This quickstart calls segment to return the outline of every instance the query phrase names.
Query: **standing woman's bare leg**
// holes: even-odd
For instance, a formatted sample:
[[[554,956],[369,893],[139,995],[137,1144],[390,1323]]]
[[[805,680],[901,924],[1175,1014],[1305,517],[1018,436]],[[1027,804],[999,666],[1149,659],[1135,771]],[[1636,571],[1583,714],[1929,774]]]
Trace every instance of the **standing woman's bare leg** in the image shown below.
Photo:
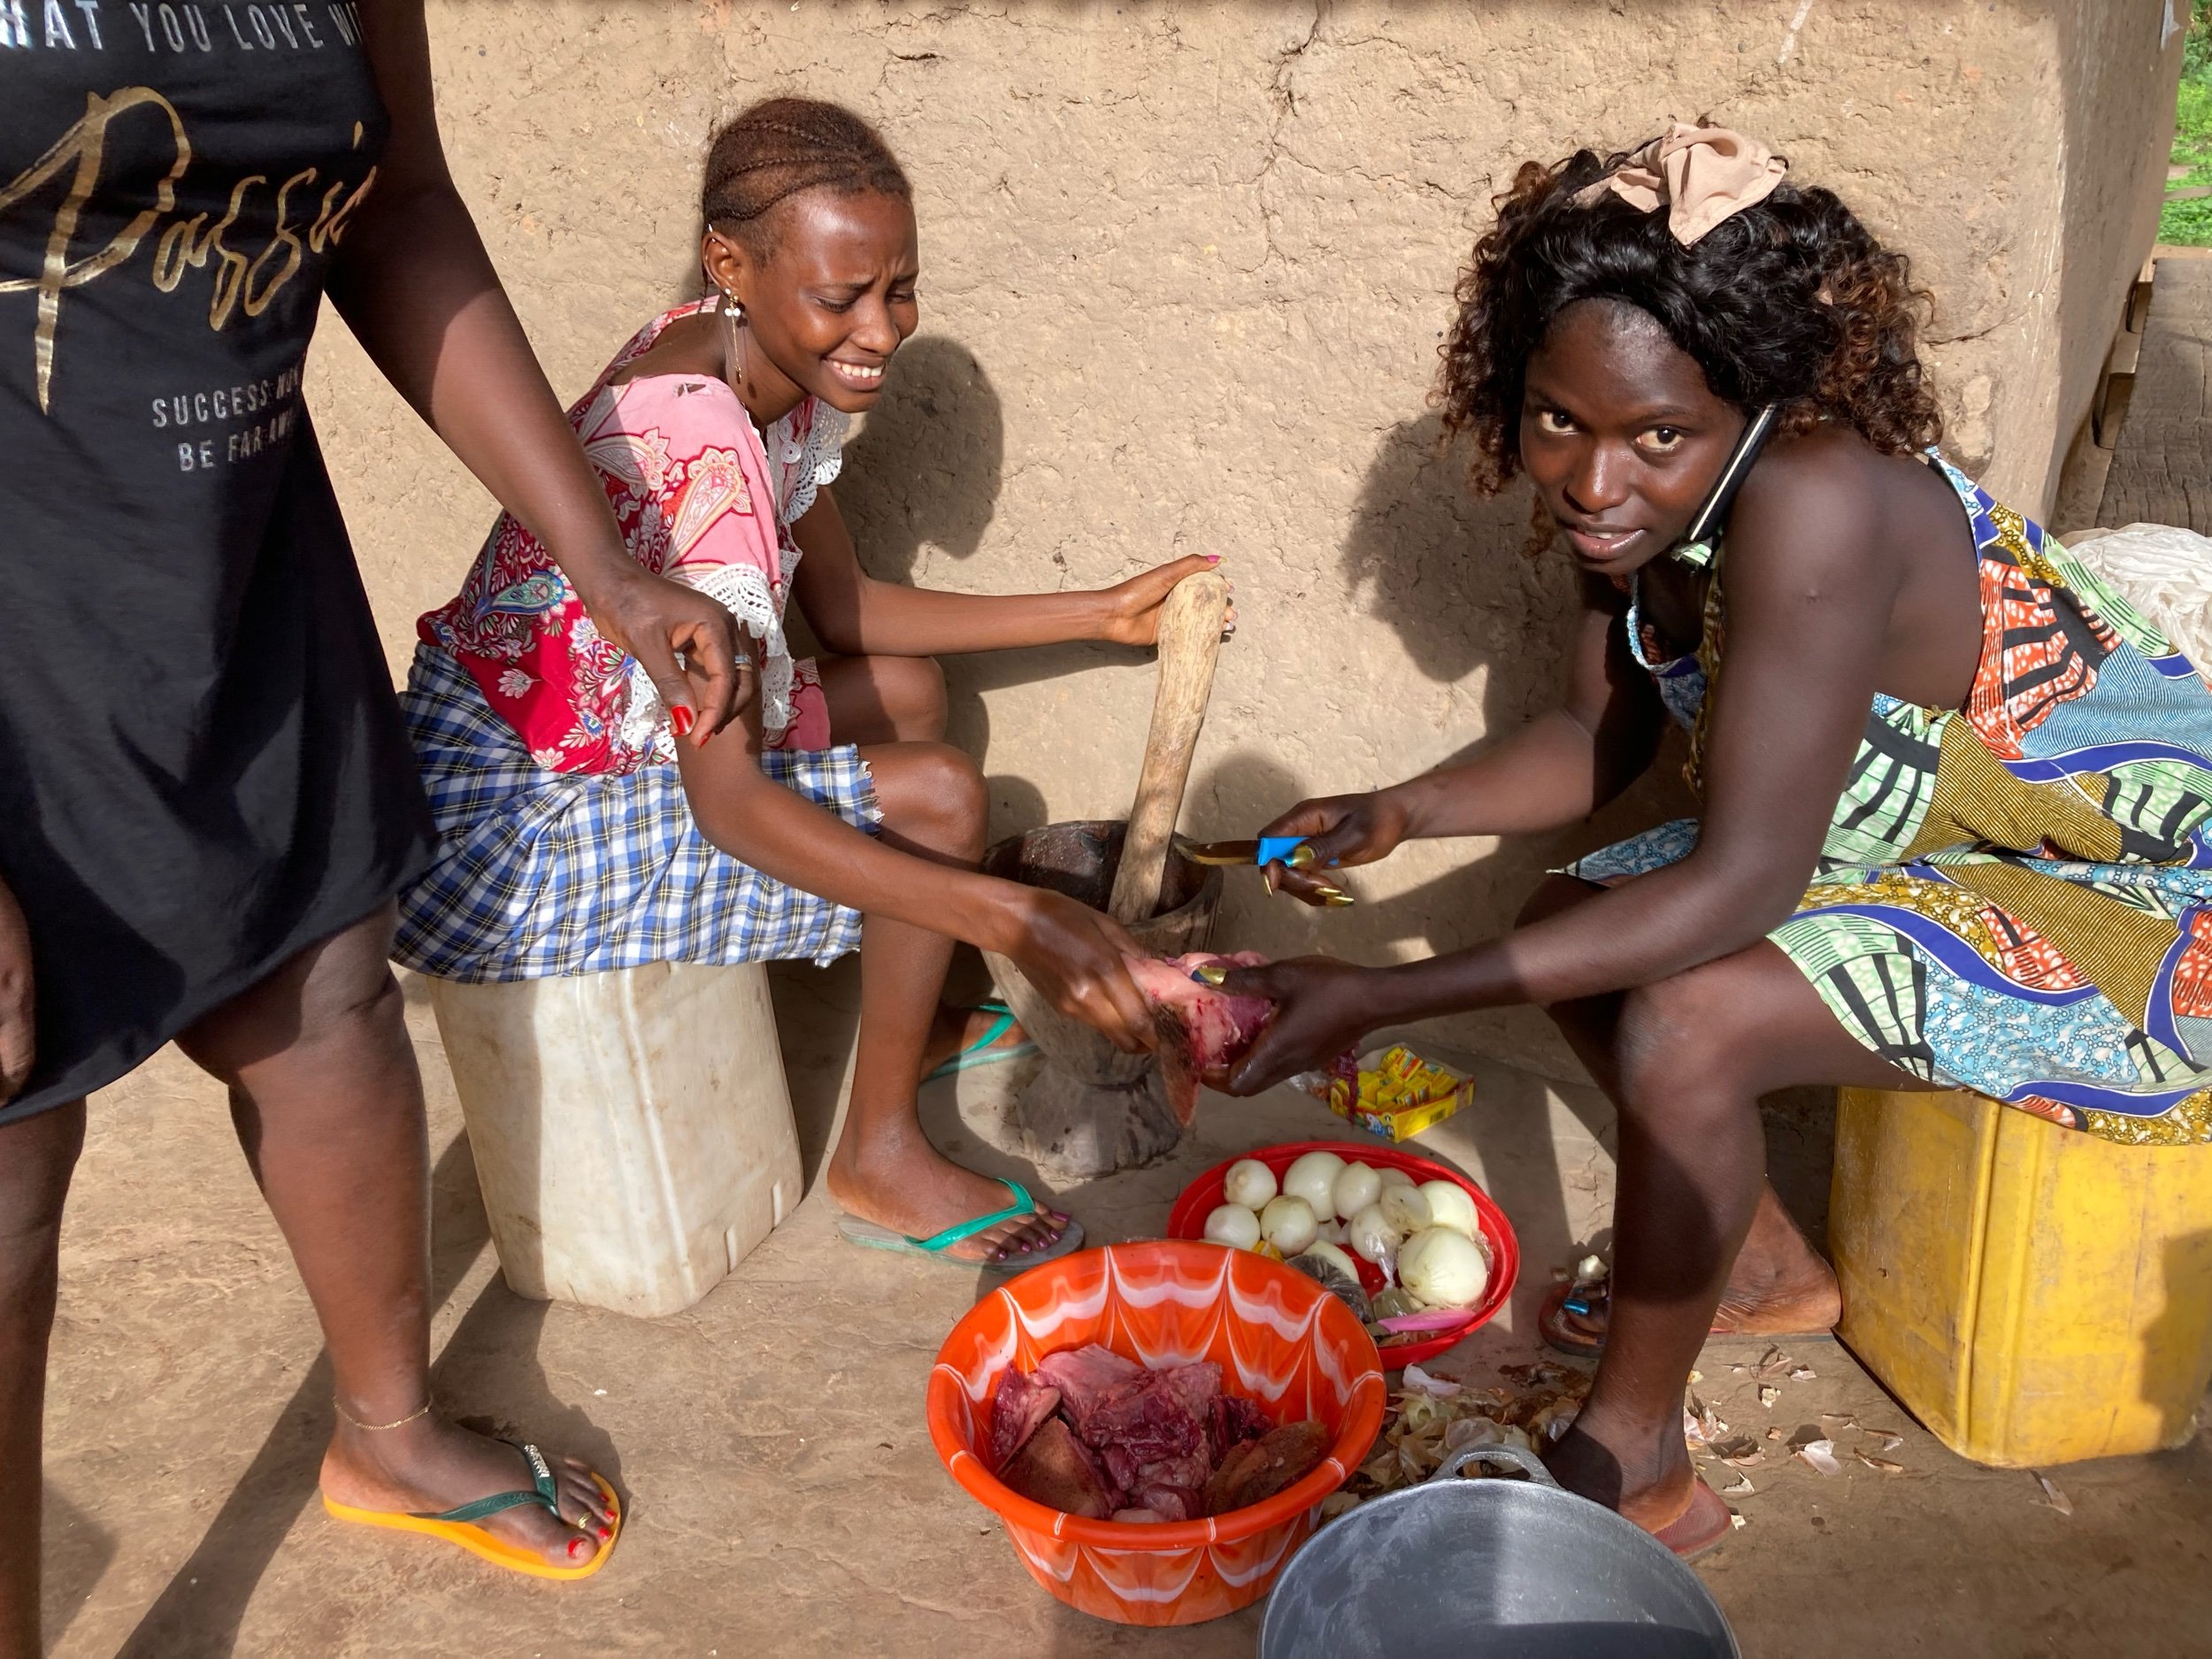
[[[931,1034],[955,942],[949,935],[872,913],[864,919],[859,1040],[848,1115],[826,1177],[839,1206],[864,1218],[919,1238],[1006,1206],[1004,1186],[947,1160],[927,1141],[918,1118],[916,1094],[924,1048]],[[941,743],[904,742],[864,748],[884,818],[885,842],[934,862],[972,867],[981,853],[987,803],[980,774],[964,753]],[[1011,1221],[956,1248],[962,1260],[1012,1259],[1056,1240],[1068,1221],[1061,1212],[1039,1210],[1029,1222]]]
[[[48,1349],[57,1299],[58,1239],[65,1196],[83,1139],[86,1110],[81,1099],[0,1127],[0,1503],[13,1518],[9,1546],[0,1555],[0,1659],[36,1659],[40,1652],[40,1619],[42,1414]]]
[[[333,1366],[339,1417],[322,1468],[322,1489],[333,1499],[361,1509],[435,1512],[532,1483],[514,1448],[461,1429],[435,1411],[412,1417],[429,1399],[426,1127],[420,1080],[397,987],[386,961],[395,918],[390,906],[303,953],[270,978],[200,1022],[179,1040],[188,1056],[229,1086],[234,1120],[252,1170],[286,1238],[322,1325]],[[554,1458],[563,1521],[534,1505],[508,1510],[480,1523],[561,1566],[581,1566],[599,1549],[609,1517],[580,1465]]]

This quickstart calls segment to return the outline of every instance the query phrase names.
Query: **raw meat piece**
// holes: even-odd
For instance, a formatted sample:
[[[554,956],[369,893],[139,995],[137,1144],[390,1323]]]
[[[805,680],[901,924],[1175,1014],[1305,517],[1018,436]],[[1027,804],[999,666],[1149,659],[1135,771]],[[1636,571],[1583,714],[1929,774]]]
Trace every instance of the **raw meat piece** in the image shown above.
[[[1079,1348],[1056,1352],[1043,1356],[1033,1373],[1037,1380],[1059,1389],[1064,1413],[1071,1422],[1079,1423],[1094,1407],[1098,1396],[1107,1390],[1146,1376],[1144,1368],[1102,1346],[1094,1344]]]
[[[1210,1420],[1214,1401],[1220,1398],[1221,1367],[1215,1362],[1202,1361],[1186,1365],[1169,1368],[1160,1373],[1164,1384],[1181,1406],[1202,1425]]]
[[[1096,1459],[1115,1494],[1128,1494],[1139,1483],[1142,1474],[1137,1458],[1124,1446],[1110,1443],[1098,1449]]]
[[[1162,1521],[1174,1522],[1202,1517],[1204,1511],[1203,1497],[1200,1490],[1165,1483],[1155,1483],[1143,1486],[1135,1494],[1145,1509]]]
[[[1140,1467],[1131,1485],[1133,1489],[1156,1484],[1164,1484],[1195,1490],[1202,1488],[1215,1464],[1210,1450],[1203,1444],[1188,1454],[1147,1462]]]
[[[1170,959],[1131,959],[1127,964],[1133,980],[1151,1006],[1157,1039],[1156,1053],[1170,1105],[1186,1129],[1194,1122],[1201,1081],[1220,1079],[1256,1040],[1272,1010],[1272,1003],[1264,998],[1233,995],[1190,978],[1193,968],[1214,964],[1235,968],[1263,965],[1267,958],[1252,951],[1225,956],[1197,952]]]
[[[998,1477],[1010,1489],[1045,1506],[1086,1518],[1102,1519],[1113,1513],[1115,1506],[1092,1459],[1063,1420],[1054,1416],[1038,1428]]]
[[[1260,1408],[1252,1402],[1239,1396],[1218,1394],[1213,1402],[1209,1422],[1209,1440],[1217,1464],[1238,1444],[1261,1438],[1273,1426]]]
[[[1006,1486],[1040,1503],[1085,1517],[1159,1523],[1194,1519],[1257,1502],[1296,1482],[1318,1463],[1332,1439],[1324,1425],[1310,1421],[1278,1429],[1256,1402],[1220,1392],[1221,1366],[1203,1361],[1153,1371],[1096,1344],[1046,1356],[1033,1372],[1009,1371],[995,1394],[988,1440]]]
[[[1070,1411],[1069,1417],[1082,1440],[1095,1449],[1114,1444],[1126,1450],[1140,1464],[1204,1449],[1206,1442],[1201,1421],[1186,1409],[1157,1373],[1141,1373],[1141,1379],[1116,1386],[1097,1396],[1088,1411]]]
[[[1273,1429],[1261,1440],[1243,1443],[1230,1451],[1209,1481],[1205,1494],[1209,1514],[1219,1515],[1254,1505],[1288,1488],[1323,1462],[1332,1440],[1330,1431],[1317,1420],[1310,1419]]]
[[[989,1465],[994,1471],[1001,1471],[1042,1423],[1053,1415],[1060,1402],[1059,1390],[1015,1368],[1010,1368],[1002,1380],[994,1400],[990,1425]]]

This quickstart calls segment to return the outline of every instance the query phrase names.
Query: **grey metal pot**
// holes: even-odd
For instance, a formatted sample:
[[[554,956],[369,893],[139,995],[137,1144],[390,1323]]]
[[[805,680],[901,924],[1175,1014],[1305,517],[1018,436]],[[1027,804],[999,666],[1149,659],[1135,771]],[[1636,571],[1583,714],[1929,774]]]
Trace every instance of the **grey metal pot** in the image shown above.
[[[1495,1444],[1455,1453],[1427,1482],[1369,1501],[1320,1531],[1287,1565],[1271,1594],[1259,1643],[1259,1659],[1740,1659],[1740,1650],[1716,1601],[1692,1570],[1641,1528],[1599,1505],[1564,1492],[1532,1455]],[[1520,1471],[1525,1480],[1460,1479],[1460,1469],[1477,1462]]]

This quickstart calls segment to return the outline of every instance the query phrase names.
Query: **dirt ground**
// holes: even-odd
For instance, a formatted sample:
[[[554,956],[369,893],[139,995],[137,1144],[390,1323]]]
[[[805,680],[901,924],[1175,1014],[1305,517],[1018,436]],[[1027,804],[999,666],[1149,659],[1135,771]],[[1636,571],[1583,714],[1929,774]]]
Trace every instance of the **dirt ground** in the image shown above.
[[[328,1377],[312,1317],[230,1139],[219,1094],[172,1052],[99,1098],[68,1224],[49,1417],[46,1623],[51,1651],[70,1659],[467,1655],[472,1659],[789,1655],[1249,1655],[1256,1612],[1183,1631],[1142,1632],[1095,1622],[1059,1606],[1026,1576],[994,1520],[942,1474],[923,1425],[923,1379],[941,1335],[978,1292],[977,1274],[841,1247],[818,1194],[703,1303],[657,1323],[518,1300],[498,1278],[451,1089],[426,1007],[410,998],[433,1105],[437,1389],[461,1413],[594,1458],[626,1494],[633,1519],[608,1571],[573,1586],[511,1578],[426,1541],[342,1529],[314,1503],[315,1463],[329,1424]],[[1832,1342],[1801,1345],[1817,1380],[1788,1384],[1770,1413],[1741,1372],[1764,1344],[1712,1344],[1702,1392],[1737,1430],[1793,1429],[1826,1411],[1903,1430],[1902,1475],[1763,1466],[1740,1508],[1748,1525],[1700,1566],[1754,1659],[1832,1655],[2203,1655],[2212,1642],[2212,1435],[2173,1454],[2056,1471],[2072,1514],[2053,1509],[2029,1472],[1979,1470],[1944,1452]],[[1610,1197],[1609,1114],[1594,1092],[1486,1065],[1479,1106],[1425,1136],[1423,1147],[1483,1179],[1517,1224],[1528,1264],[1509,1314],[1437,1364],[1467,1377],[1533,1354],[1532,1309],[1576,1240],[1601,1237]],[[1211,1097],[1176,1160],[1068,1194],[1094,1240],[1147,1235],[1197,1169],[1246,1147],[1336,1132],[1314,1102],[1286,1095],[1240,1104]],[[776,997],[810,1174],[827,1142],[849,1048],[857,981],[851,966],[777,971]],[[1777,1184],[1815,1228],[1825,1195],[1826,1114],[1814,1099],[1779,1104],[1769,1115]],[[1007,1064],[930,1088],[925,1109],[941,1143],[982,1166],[1012,1170],[975,1132],[1020,1068]]]

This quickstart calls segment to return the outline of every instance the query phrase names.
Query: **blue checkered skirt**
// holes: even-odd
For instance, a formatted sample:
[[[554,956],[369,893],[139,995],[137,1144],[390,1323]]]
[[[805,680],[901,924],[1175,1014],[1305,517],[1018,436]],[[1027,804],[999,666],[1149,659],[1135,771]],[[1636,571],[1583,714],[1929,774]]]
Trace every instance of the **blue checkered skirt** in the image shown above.
[[[468,982],[535,979],[673,961],[722,964],[805,958],[823,965],[858,946],[860,912],[762,874],[710,844],[696,828],[675,766],[653,764],[626,775],[557,774],[537,766],[518,735],[491,711],[468,674],[449,654],[419,644],[402,703],[441,837],[437,859],[421,881],[403,895],[395,959],[431,976]],[[856,746],[807,751],[770,751],[760,757],[763,774],[862,829],[874,833],[882,821],[869,771]]]

